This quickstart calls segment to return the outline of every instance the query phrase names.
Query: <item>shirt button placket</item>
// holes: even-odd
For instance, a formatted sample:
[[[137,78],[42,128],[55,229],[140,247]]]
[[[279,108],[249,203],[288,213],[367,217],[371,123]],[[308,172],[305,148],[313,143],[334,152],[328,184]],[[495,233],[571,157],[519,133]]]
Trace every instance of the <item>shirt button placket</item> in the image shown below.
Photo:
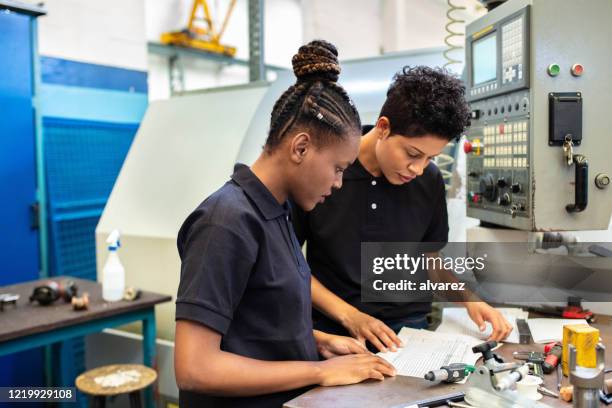
[[[371,203],[371,208],[372,210],[376,210],[377,206],[377,204],[375,203]],[[377,184],[377,181],[374,179],[371,180],[371,185],[374,186],[378,185]]]

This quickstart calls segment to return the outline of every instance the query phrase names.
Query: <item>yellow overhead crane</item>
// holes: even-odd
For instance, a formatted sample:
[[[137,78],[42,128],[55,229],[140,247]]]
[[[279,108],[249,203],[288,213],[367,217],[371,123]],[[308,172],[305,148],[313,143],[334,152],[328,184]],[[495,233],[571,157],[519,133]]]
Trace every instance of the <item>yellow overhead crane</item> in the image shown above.
[[[221,44],[221,38],[227,26],[228,21],[237,0],[231,0],[219,32],[215,31],[214,23],[211,17],[209,8],[206,0],[194,0],[189,22],[187,28],[180,31],[163,33],[160,40],[163,44],[181,46],[229,56],[233,57],[236,52],[236,47]],[[203,10],[204,18],[197,18],[197,12],[201,7]]]

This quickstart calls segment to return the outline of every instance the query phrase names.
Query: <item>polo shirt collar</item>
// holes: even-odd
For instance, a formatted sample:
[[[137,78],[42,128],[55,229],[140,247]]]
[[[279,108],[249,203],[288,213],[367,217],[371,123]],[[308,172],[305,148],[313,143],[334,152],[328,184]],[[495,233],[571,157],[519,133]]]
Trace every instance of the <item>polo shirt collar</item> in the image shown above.
[[[370,174],[360,162],[358,158],[344,171],[343,178],[347,180],[353,180],[368,179],[377,178]]]
[[[288,215],[289,211],[288,203],[281,205],[267,188],[251,170],[248,166],[238,163],[234,167],[234,172],[231,177],[245,192],[262,214],[266,220],[271,220],[279,217]]]

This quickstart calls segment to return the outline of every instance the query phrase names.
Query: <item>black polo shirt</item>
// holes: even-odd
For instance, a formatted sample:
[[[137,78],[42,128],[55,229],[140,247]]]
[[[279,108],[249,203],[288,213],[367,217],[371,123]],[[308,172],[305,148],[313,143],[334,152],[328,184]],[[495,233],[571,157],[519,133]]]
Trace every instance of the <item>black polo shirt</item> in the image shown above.
[[[358,309],[386,322],[404,318],[412,319],[422,317],[431,310],[431,302],[399,303],[361,302],[361,282],[360,259],[362,242],[419,242],[446,243],[448,239],[448,220],[443,177],[434,162],[429,164],[422,175],[403,185],[392,185],[384,176],[373,177],[357,159],[344,173],[342,187],[308,213],[293,207],[295,229],[301,244],[307,240],[307,259],[313,274],[328,289]],[[315,310],[313,316],[315,328],[346,335],[343,328]]]
[[[180,281],[176,303],[176,319],[190,320],[207,326],[222,334],[221,350],[256,359],[274,361],[293,360],[319,360],[312,330],[310,283],[310,271],[301,251],[291,224],[288,202],[281,206],[271,193],[247,166],[239,164],[228,182],[199,205],[183,224],[178,235],[178,248],[182,263]],[[179,400],[181,408],[198,407],[278,407],[306,390],[301,389],[293,391],[246,398],[220,398],[197,393],[180,391]],[[207,369],[205,363],[201,368],[204,375]]]

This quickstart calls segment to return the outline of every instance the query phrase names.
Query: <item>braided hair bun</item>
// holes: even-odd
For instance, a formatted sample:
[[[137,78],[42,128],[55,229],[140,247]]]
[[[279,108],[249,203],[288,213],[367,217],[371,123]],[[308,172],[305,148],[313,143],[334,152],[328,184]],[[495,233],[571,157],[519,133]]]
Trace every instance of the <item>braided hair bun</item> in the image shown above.
[[[311,82],[320,81],[337,82],[340,72],[340,66],[338,60],[338,51],[334,45],[324,40],[314,40],[299,48],[298,53],[294,55],[292,59],[293,71],[297,78],[297,82]]]

